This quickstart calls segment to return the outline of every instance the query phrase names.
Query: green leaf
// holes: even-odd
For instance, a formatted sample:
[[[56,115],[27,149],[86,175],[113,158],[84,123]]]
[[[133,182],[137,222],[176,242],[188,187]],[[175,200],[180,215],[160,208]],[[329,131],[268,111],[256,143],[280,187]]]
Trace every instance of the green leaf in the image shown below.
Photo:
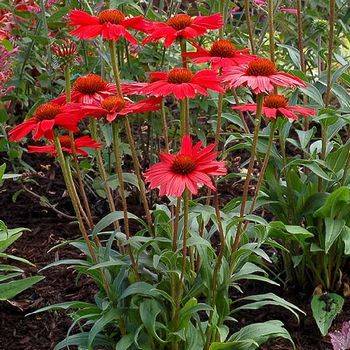
[[[101,219],[95,226],[92,232],[93,236],[98,234],[99,233],[107,227],[116,221],[120,220],[124,218],[124,214],[123,211],[117,211],[110,213]],[[129,213],[128,214],[129,219],[134,219],[142,223],[143,223],[142,219],[141,221],[135,214]]]
[[[323,217],[325,218],[327,217],[336,218],[334,217],[341,218],[341,214],[344,213],[346,219],[348,216],[348,211],[350,203],[350,189],[344,186],[337,189],[328,196],[323,206],[316,211],[315,214],[316,217]]]
[[[0,300],[4,301],[5,300],[11,299],[17,295],[18,294],[29,288],[40,281],[44,279],[44,277],[42,276],[34,276],[22,279],[0,284]]]
[[[88,349],[88,341],[89,333],[87,332],[85,333],[81,333],[69,336],[62,341],[57,344],[54,349],[55,350],[67,349],[67,347],[72,346],[77,346],[82,349]],[[94,349],[96,348],[103,347],[103,349],[113,349],[113,345],[111,341],[105,336],[98,335],[95,339],[94,344]]]
[[[299,89],[305,94],[309,97],[315,102],[317,103],[317,105],[322,107],[324,106],[324,102],[321,94],[318,89],[314,86],[310,84],[308,84],[306,88],[300,87]]]
[[[127,334],[120,339],[116,345],[115,350],[126,350],[130,348],[130,347],[134,342],[134,334]]]
[[[293,304],[278,296],[273,293],[265,293],[267,294],[252,295],[238,300],[241,301],[255,301],[252,303],[246,304],[240,307],[234,309],[234,313],[240,310],[256,310],[264,306],[274,305],[277,306],[282,307],[288,310],[295,315],[295,316],[299,321],[299,317],[298,312],[305,314],[302,310]]]
[[[229,341],[244,341],[251,340],[256,342],[257,346],[249,346],[241,347],[240,350],[251,350],[256,349],[262,344],[272,338],[278,338],[280,337],[288,340],[294,345],[289,333],[284,327],[282,322],[277,320],[271,320],[261,323],[251,324],[242,328],[237,332],[233,334]]]
[[[345,226],[342,233],[342,239],[344,243],[344,254],[346,255],[350,255],[350,228],[347,226]]]
[[[162,311],[162,310],[159,305],[155,300],[151,299],[146,300],[141,303],[140,306],[140,316],[143,323],[148,332],[152,338],[156,338],[160,343],[166,343],[166,341],[165,341],[159,337],[156,331],[156,321],[157,317]]]
[[[260,345],[252,340],[242,340],[240,341],[233,341],[222,343],[220,343],[216,342],[212,343],[209,349],[212,350],[244,350],[257,349]]]
[[[119,312],[115,309],[111,308],[111,309],[104,313],[100,318],[95,321],[93,326],[89,332],[88,342],[88,346],[90,347],[98,334],[110,323],[114,320],[119,316]]]
[[[345,226],[345,220],[340,220],[329,218],[325,218],[325,245],[325,249],[326,255],[333,244],[337,239]]]
[[[336,293],[325,294],[320,296],[314,295],[311,302],[311,307],[314,318],[317,324],[320,331],[323,336],[327,335],[329,329],[334,319],[341,311],[344,303],[344,299]]]
[[[60,310],[77,309],[81,309],[89,307],[96,307],[95,305],[90,303],[77,301],[71,301],[69,302],[60,303],[56,304],[47,306],[28,314],[27,315],[27,316],[35,314],[53,310]],[[98,310],[100,309],[95,308]]]

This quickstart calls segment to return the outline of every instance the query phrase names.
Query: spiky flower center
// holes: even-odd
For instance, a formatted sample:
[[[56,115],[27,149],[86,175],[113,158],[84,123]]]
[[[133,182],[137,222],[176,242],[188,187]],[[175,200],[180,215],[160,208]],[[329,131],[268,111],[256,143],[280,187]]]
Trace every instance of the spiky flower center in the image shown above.
[[[59,139],[61,146],[66,148],[70,148],[72,147],[72,143],[70,138],[69,135],[63,135],[59,137]]]
[[[148,82],[151,83],[161,80],[162,79],[160,79],[158,74],[154,74],[154,72],[150,72],[148,79]]]
[[[95,93],[100,92],[105,90],[107,86],[107,84],[100,76],[93,74],[88,74],[88,75],[81,77],[78,78],[75,82],[73,86],[74,89],[79,92],[86,95],[92,95]]]
[[[252,61],[248,64],[247,72],[247,75],[252,76],[269,76],[275,74],[277,71],[276,67],[274,63],[268,59],[263,58],[259,58]]]
[[[185,14],[179,14],[172,17],[165,23],[174,28],[176,30],[182,30],[191,25],[192,21],[192,19],[189,15]]]
[[[125,19],[125,15],[120,11],[115,9],[107,9],[109,10],[104,10],[99,13],[98,17],[101,24],[110,23],[118,25],[119,24]]]
[[[193,78],[193,74],[189,69],[185,68],[175,68],[171,70],[170,70],[168,74],[168,82],[176,84],[187,83],[191,82],[192,78]]]
[[[69,39],[66,40],[58,43],[53,44],[51,47],[51,51],[58,57],[62,58],[75,55],[77,51],[77,47],[76,43],[75,43]]]
[[[236,51],[236,48],[229,40],[221,39],[214,42],[210,50],[210,55],[214,57],[218,57],[229,58],[234,56]]]
[[[56,104],[57,103],[48,102],[38,107],[35,112],[34,117],[38,120],[40,121],[45,120],[51,120],[53,119],[60,113],[61,109],[60,105]]]
[[[264,106],[270,108],[283,108],[287,106],[288,105],[288,101],[283,95],[275,94],[273,95],[269,95],[264,98]]]
[[[175,158],[171,167],[171,169],[174,173],[182,175],[187,175],[194,171],[196,167],[196,163],[194,161],[191,156],[185,155],[177,155]]]
[[[103,100],[101,106],[102,104],[102,108],[110,112],[115,111],[113,112],[117,112],[123,109],[125,105],[125,101],[122,97],[114,96],[110,96]]]

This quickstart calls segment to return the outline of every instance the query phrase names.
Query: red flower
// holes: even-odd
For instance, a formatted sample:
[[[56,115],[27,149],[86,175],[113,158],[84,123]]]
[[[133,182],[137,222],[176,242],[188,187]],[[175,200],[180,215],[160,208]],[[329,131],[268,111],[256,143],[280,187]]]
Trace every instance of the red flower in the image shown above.
[[[74,102],[88,104],[98,103],[107,97],[116,94],[116,88],[114,84],[106,82],[99,76],[95,74],[88,74],[88,75],[77,78],[72,87],[71,101]],[[67,100],[65,94],[64,94],[54,100],[54,102],[63,103]]]
[[[178,153],[174,155],[166,153],[160,154],[160,162],[151,166],[145,173],[146,181],[150,183],[150,188],[159,188],[161,196],[164,195],[180,197],[186,188],[193,194],[197,194],[199,188],[204,185],[215,191],[215,187],[212,182],[210,176],[225,175],[227,171],[224,162],[215,160],[218,153],[214,151],[215,143],[203,148],[201,141],[192,146],[192,141],[190,135],[185,135],[182,140],[181,149]]]
[[[100,143],[94,140],[89,136],[83,136],[74,140],[75,147],[76,153],[86,157],[89,154],[83,148],[88,148],[97,149],[101,147]],[[43,146],[28,146],[28,153],[48,153],[53,156],[57,156],[57,152],[54,144],[51,142],[50,144]],[[63,152],[64,152],[72,155],[73,151],[71,140],[68,135],[59,136],[61,147]]]
[[[165,22],[154,22],[152,26],[147,32],[150,35],[143,40],[143,44],[152,42],[156,42],[164,38],[164,43],[165,47],[169,47],[176,39],[192,39],[205,34],[208,30],[221,28],[223,24],[223,20],[221,14],[217,13],[209,16],[203,16],[191,17],[186,14],[180,14],[176,15]]]
[[[36,140],[44,136],[45,137],[51,139],[53,138],[53,130],[54,126],[60,126],[73,132],[77,131],[77,126],[80,119],[78,114],[79,108],[76,104],[72,104],[68,113],[67,107],[53,102],[50,102],[43,104],[36,109],[32,117],[13,128],[9,133],[9,141],[18,142],[31,132],[33,132],[33,139]]]
[[[129,114],[145,113],[145,112],[158,110],[160,107],[160,99],[156,98],[151,98],[142,100],[137,102],[133,102],[127,99],[123,99],[122,97],[114,96],[110,96],[105,99],[101,101],[97,104],[86,105],[82,104],[80,106],[80,113],[81,117],[91,116],[97,118],[106,118],[110,123],[117,118],[123,117]]]
[[[137,42],[135,38],[126,30],[130,28],[138,30],[146,31],[149,25],[142,16],[127,18],[125,16],[120,10],[113,9],[102,10],[96,17],[80,10],[73,10],[69,15],[70,25],[76,27],[71,33],[73,35],[81,39],[91,39],[101,35],[103,39],[110,40],[119,40],[119,38],[123,37],[131,43],[136,44]]]
[[[273,94],[265,96],[264,101],[262,112],[267,118],[271,119],[275,119],[278,117],[285,117],[292,121],[297,120],[299,115],[306,116],[304,117],[315,115],[316,111],[314,110],[316,109],[299,106],[290,106],[287,99],[282,95],[277,94]],[[232,109],[236,110],[252,112],[255,113],[257,108],[256,104],[247,104],[243,105],[233,106]]]
[[[175,68],[167,72],[157,72],[153,73],[157,80],[151,83],[140,91],[141,94],[164,97],[173,94],[177,99],[194,98],[197,94],[208,95],[208,89],[219,92],[224,91],[220,84],[220,79],[214,71],[210,70],[204,70],[194,73],[192,73],[188,68]]]
[[[276,86],[289,87],[305,87],[306,85],[301,79],[290,74],[278,71],[274,63],[268,59],[262,58],[257,58],[249,63],[248,65],[243,66],[225,67],[223,70],[223,82],[233,89],[242,86],[248,86],[255,94],[271,92]]]
[[[231,66],[246,64],[255,59],[257,57],[249,54],[249,49],[238,50],[229,40],[219,39],[213,43],[210,49],[208,50],[195,43],[191,43],[193,44],[197,50],[196,52],[188,52],[183,54],[184,57],[190,58],[193,62],[198,63],[204,63],[209,62],[215,70],[216,69]]]
[[[122,83],[122,91],[124,95],[129,96],[134,95],[138,95],[142,94],[143,89],[147,87],[149,84],[163,79],[164,76],[163,73],[155,72],[150,72],[150,74],[147,82],[139,82],[131,81],[133,82]]]

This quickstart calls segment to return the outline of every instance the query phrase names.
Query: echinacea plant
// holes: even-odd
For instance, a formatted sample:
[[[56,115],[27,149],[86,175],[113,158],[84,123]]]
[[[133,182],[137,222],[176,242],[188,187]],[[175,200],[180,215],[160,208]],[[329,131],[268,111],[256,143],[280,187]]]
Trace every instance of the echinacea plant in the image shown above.
[[[129,2],[107,2],[96,7],[81,2],[79,9],[64,8],[68,11],[45,63],[49,72],[51,52],[58,60],[60,77],[50,95],[46,92],[33,106],[25,119],[9,131],[9,142],[28,142],[27,153],[47,153],[57,160],[70,198],[82,239],[67,242],[81,253],[82,259],[55,261],[44,269],[60,265],[72,265],[80,275],[87,275],[99,289],[92,301],[68,301],[33,311],[68,310],[73,321],[66,338],[56,345],[55,350],[76,346],[80,349],[181,350],[257,349],[272,338],[284,338],[294,346],[293,340],[281,320],[272,320],[249,324],[239,323],[242,313],[276,305],[290,312],[297,320],[304,311],[273,292],[246,294],[244,288],[249,282],[298,287],[307,292],[310,301],[314,288],[322,290],[312,297],[312,310],[322,334],[326,336],[332,321],[343,305],[343,298],[339,295],[350,249],[350,178],[350,146],[344,135],[348,132],[349,118],[344,111],[350,104],[338,112],[331,109],[332,85],[346,69],[331,74],[333,47],[330,43],[326,75],[311,85],[315,70],[306,64],[300,27],[302,23],[299,0],[297,15],[299,56],[297,69],[275,52],[291,46],[274,44],[284,38],[275,36],[274,1],[255,1],[259,9],[266,4],[267,28],[258,31],[252,22],[251,2],[244,1],[243,21],[247,26],[230,36],[229,29],[237,13],[229,10],[229,1],[221,0],[194,9],[194,14],[165,3],[166,17],[154,10],[153,3],[132,6]],[[342,331],[329,334],[335,350],[346,349],[348,325],[344,325]],[[94,209],[97,195],[107,200],[108,211],[104,217]],[[42,14],[42,26],[48,31],[55,26],[55,20]],[[345,96],[344,90],[335,84],[334,90]],[[79,66],[75,59],[78,55],[83,58]],[[329,5],[334,14],[334,5],[331,0]],[[325,298],[331,299],[324,309]],[[268,46],[264,41],[268,31]]]

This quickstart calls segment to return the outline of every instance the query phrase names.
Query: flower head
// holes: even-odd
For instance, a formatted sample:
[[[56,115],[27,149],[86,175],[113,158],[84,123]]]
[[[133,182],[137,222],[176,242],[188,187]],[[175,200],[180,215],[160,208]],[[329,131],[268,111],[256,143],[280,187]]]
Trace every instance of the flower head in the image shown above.
[[[147,32],[148,36],[143,41],[144,44],[152,42],[156,42],[164,38],[164,43],[165,47],[169,47],[176,39],[193,39],[204,34],[211,29],[218,29],[222,27],[223,21],[221,14],[217,13],[209,16],[202,16],[192,17],[186,14],[178,14],[172,17],[165,22],[154,22]]]
[[[84,76],[77,78],[72,87],[71,100],[72,102],[83,103],[89,104],[98,103],[107,97],[116,94],[116,89],[115,84],[109,83],[102,79],[99,75],[93,74],[89,74]],[[65,93],[59,97],[53,100],[58,103],[63,103],[66,99]]]
[[[262,58],[256,58],[256,59],[243,66],[225,67],[223,70],[223,82],[233,89],[242,86],[248,86],[255,94],[271,92],[274,88],[279,86],[284,87],[306,87],[305,83],[299,78],[287,73],[278,71],[274,63],[268,59]]]
[[[182,140],[180,151],[175,155],[166,153],[160,154],[160,162],[153,165],[146,171],[145,175],[146,181],[150,183],[150,188],[159,188],[160,195],[175,196],[180,197],[186,188],[194,195],[198,193],[198,189],[204,185],[215,191],[215,187],[210,176],[225,175],[227,171],[224,162],[215,160],[218,153],[214,151],[215,143],[203,148],[201,141],[193,145],[190,135],[185,135]]]
[[[150,72],[148,79],[148,81],[144,82],[138,82],[134,81],[130,82],[122,83],[122,89],[123,95],[129,96],[134,95],[141,95],[144,88],[145,88],[150,84],[160,80],[164,79],[164,75],[163,72]]]
[[[275,119],[279,117],[285,117],[292,121],[297,120],[300,115],[305,117],[315,115],[316,111],[312,108],[303,107],[301,106],[289,105],[288,99],[284,96],[279,94],[271,94],[264,97],[264,101],[262,111],[263,115],[270,119]],[[250,112],[255,113],[257,106],[256,104],[246,104],[242,105],[233,106],[232,109],[237,110]]]
[[[21,140],[31,132],[33,133],[33,139],[36,140],[40,139],[41,137],[45,137],[49,139],[53,139],[53,128],[57,125],[74,132],[78,130],[77,126],[80,120],[78,113],[79,109],[76,104],[72,104],[69,113],[67,107],[51,101],[43,104],[39,106],[31,117],[15,127],[9,132],[9,141],[17,142]]]
[[[145,88],[141,89],[140,93],[142,94],[154,96],[163,96],[174,95],[177,99],[194,98],[197,94],[208,95],[208,90],[220,92],[224,91],[220,84],[220,80],[217,74],[211,70],[204,70],[194,73],[186,68],[175,68],[167,72],[157,72],[153,74],[157,79],[153,82],[149,83]]]
[[[81,39],[91,39],[101,35],[103,39],[116,41],[123,37],[133,44],[137,43],[136,39],[128,32],[130,28],[143,31],[147,30],[148,26],[148,22],[141,16],[128,18],[120,11],[116,9],[108,9],[102,11],[96,16],[91,15],[81,10],[73,10],[69,15],[70,25],[76,28],[71,33],[71,34]]]
[[[136,102],[114,95],[109,96],[95,104],[81,104],[79,113],[82,119],[83,118],[88,116],[98,118],[106,118],[110,123],[117,118],[121,118],[125,116],[130,114],[134,114],[145,113],[145,112],[158,110],[160,107],[160,98],[150,98],[146,99]],[[75,110],[76,106],[73,106],[73,110]]]
[[[197,44],[192,43],[196,48],[196,52],[188,52],[183,54],[184,57],[188,57],[195,63],[204,63],[209,62],[214,69],[222,68],[226,66],[234,66],[239,65],[246,64],[255,59],[257,56],[250,55],[248,49],[239,50],[235,47],[231,41],[224,39],[219,39],[213,43],[210,49],[206,49]]]
[[[61,146],[63,152],[69,154],[73,154],[73,148],[78,155],[86,156],[89,154],[83,149],[86,148],[97,149],[101,147],[100,143],[94,140],[89,136],[84,136],[74,139],[74,149],[72,146],[71,138],[67,135],[58,136]],[[53,156],[57,156],[57,151],[52,141],[50,143],[44,146],[28,146],[28,153],[48,153]]]

